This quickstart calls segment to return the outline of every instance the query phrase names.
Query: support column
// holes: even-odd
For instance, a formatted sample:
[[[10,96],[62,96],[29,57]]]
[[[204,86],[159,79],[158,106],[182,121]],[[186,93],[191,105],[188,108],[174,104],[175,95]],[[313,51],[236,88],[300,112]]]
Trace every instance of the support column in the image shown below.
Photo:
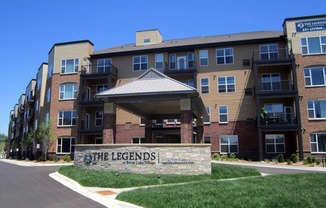
[[[203,118],[197,118],[196,121],[196,143],[204,143],[203,137],[204,129],[203,122]]]
[[[103,131],[103,144],[112,144],[116,143],[116,107],[114,103],[104,103],[104,111],[103,122],[104,126]]]
[[[181,143],[192,143],[193,132],[192,119],[191,100],[189,99],[181,99],[180,102],[180,114],[181,124],[180,129]]]
[[[152,132],[152,120],[150,120],[146,119],[145,122],[145,142],[148,143],[153,143]]]

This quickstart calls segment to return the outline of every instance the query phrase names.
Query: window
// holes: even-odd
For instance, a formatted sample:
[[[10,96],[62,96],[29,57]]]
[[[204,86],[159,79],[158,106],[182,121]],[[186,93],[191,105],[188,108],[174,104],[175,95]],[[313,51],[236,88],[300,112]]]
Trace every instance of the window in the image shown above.
[[[326,86],[326,67],[316,67],[312,68],[305,68],[304,70],[305,86]]]
[[[189,53],[187,54],[188,68],[194,68],[195,67],[194,58],[194,53]]]
[[[272,118],[276,118],[283,117],[284,113],[284,111],[283,104],[279,103],[274,103],[270,104],[264,104],[265,111],[267,112],[268,117]]]
[[[50,86],[47,90],[47,102],[50,102],[51,96],[51,90]]]
[[[37,99],[35,103],[35,111],[38,111],[39,109],[39,100]]]
[[[148,63],[148,56],[146,55],[142,55],[144,56],[134,56],[133,59],[133,69],[134,71],[147,70],[148,66],[147,67]]]
[[[163,69],[163,54],[155,54],[155,68],[158,69]]]
[[[67,60],[62,60],[61,67],[61,74],[67,74],[74,73],[78,72],[79,60],[80,59],[65,59]]]
[[[97,111],[95,114],[95,126],[102,126],[103,124],[103,111]]]
[[[204,125],[205,124],[210,124],[211,120],[210,122],[210,106],[205,106],[206,110],[208,115],[203,118]]]
[[[104,91],[108,89],[108,85],[97,85],[96,89],[97,93]]]
[[[195,84],[193,79],[191,79],[187,81],[187,85],[193,87],[195,87]]]
[[[95,144],[102,144],[103,142],[103,138],[101,137],[96,137],[95,140]]]
[[[174,54],[170,54],[169,57],[169,69],[176,69],[176,55]]]
[[[59,111],[58,120],[58,126],[75,126],[76,124],[76,110],[71,110],[69,111]]]
[[[227,48],[223,49],[217,49],[216,52],[216,63],[219,64],[233,64],[233,49],[231,48]]]
[[[274,74],[262,74],[262,90],[269,91],[273,91],[282,89],[281,88],[281,81],[280,74],[276,73]]]
[[[267,134],[265,135],[266,149],[266,153],[284,153],[285,151],[285,142],[284,135],[282,134]]]
[[[209,93],[209,79],[207,78],[201,78],[201,93],[206,94],[204,93]]]
[[[99,74],[108,73],[110,72],[111,63],[111,59],[101,59],[97,60],[97,70]]]
[[[150,38],[147,38],[142,41],[145,43],[150,43]]]
[[[261,60],[277,60],[278,58],[278,45],[276,44],[271,44],[267,45],[260,45],[260,56]]]
[[[302,53],[303,55],[316,54],[326,53],[326,36],[320,36],[322,37],[317,37],[301,38],[301,43]]]
[[[228,123],[228,106],[224,105],[220,105],[222,106],[219,106],[219,123]]]
[[[141,137],[136,137],[132,138],[132,143],[134,144],[138,144],[145,143],[145,138]]]
[[[235,77],[233,76],[224,76],[222,77],[218,77],[218,92],[221,93],[235,92]]]
[[[74,151],[75,142],[75,138],[69,137],[61,137],[63,138],[58,138],[57,143],[57,152],[58,154],[63,153],[61,154],[68,153],[73,153]]]
[[[47,112],[46,114],[45,121],[47,127],[49,124],[49,112]]]
[[[326,151],[326,132],[321,132],[323,133],[318,133],[310,134],[310,137],[311,151],[312,152],[316,153],[321,152],[325,153]]]
[[[220,152],[223,153],[227,154],[232,153],[238,153],[238,136],[236,135],[224,135],[220,137]]]
[[[208,50],[200,50],[199,52],[200,66],[208,66]]]
[[[68,84],[61,84],[60,87],[60,98],[59,98],[60,100],[71,99],[76,99],[77,97],[77,84],[75,83],[70,83]]]
[[[308,115],[309,119],[326,119],[326,100],[308,100],[307,104],[308,106]]]
[[[38,73],[37,76],[37,91],[39,91],[41,87],[42,83],[42,80],[41,73]]]
[[[47,80],[48,79],[52,77],[53,69],[53,65],[51,62],[48,66]]]
[[[34,122],[34,130],[37,130],[38,125],[38,121],[37,118]]]
[[[204,143],[206,144],[210,144],[211,143],[211,139],[210,136],[204,136]]]

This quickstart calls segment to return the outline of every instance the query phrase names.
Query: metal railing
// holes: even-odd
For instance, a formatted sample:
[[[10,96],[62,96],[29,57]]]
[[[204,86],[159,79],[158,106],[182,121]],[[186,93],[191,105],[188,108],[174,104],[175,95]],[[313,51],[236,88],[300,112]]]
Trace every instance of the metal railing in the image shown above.
[[[196,68],[196,64],[195,60],[194,60],[182,59],[184,60],[174,61],[170,61],[165,63],[166,65],[166,69],[169,70],[191,70]]]
[[[271,81],[267,81],[259,80],[258,82],[258,86],[256,86],[257,93],[258,92],[272,92],[293,91],[294,89],[293,81],[291,80],[287,80]]]
[[[261,118],[261,123],[263,126],[274,125],[295,125],[298,123],[294,113],[266,113],[268,114],[264,117],[266,118]]]
[[[294,58],[292,51],[286,48],[280,48],[276,49],[267,51],[263,51],[257,50],[253,52],[253,54],[252,58],[253,62],[260,61],[281,61],[290,60]]]
[[[117,77],[118,73],[118,69],[114,66],[112,64],[104,66],[102,65],[92,64],[88,64],[90,65],[82,65],[81,67],[81,71],[82,75],[99,75],[104,74],[102,75],[109,74]]]

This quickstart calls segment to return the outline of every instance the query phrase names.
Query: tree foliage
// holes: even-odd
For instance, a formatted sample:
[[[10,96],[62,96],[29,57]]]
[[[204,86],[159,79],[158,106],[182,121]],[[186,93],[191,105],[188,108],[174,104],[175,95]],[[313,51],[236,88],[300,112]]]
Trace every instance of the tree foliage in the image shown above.
[[[44,155],[44,159],[47,160],[47,155],[50,143],[50,141],[54,140],[56,139],[54,134],[51,131],[50,127],[51,127],[50,123],[46,123],[44,120],[43,123],[42,121],[38,127],[37,131],[35,133],[35,143],[41,143],[41,145],[42,151]]]
[[[7,141],[8,137],[4,134],[0,133],[0,142],[4,142]]]

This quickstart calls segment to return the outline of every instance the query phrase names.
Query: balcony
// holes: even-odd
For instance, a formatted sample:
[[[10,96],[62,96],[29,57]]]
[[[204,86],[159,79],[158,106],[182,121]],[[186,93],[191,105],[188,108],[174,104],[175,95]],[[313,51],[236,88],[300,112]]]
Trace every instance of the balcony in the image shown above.
[[[100,93],[92,90],[91,92],[82,93],[82,97],[80,103],[80,104],[85,105],[98,105],[104,103],[98,99],[95,98],[95,94]]]
[[[287,128],[295,128],[298,126],[298,122],[294,113],[287,113],[281,112],[283,113],[268,113],[265,118],[262,118],[261,121],[261,126],[266,129],[271,129],[282,128],[286,129]]]
[[[114,77],[117,78],[118,74],[118,69],[114,66],[111,64],[107,66],[92,64],[88,65],[82,65],[81,68],[81,76],[85,78],[86,77],[94,77],[105,76],[109,76],[109,75]]]
[[[165,69],[164,73],[167,74],[191,74],[197,72],[196,66],[196,62],[193,60],[189,60],[185,58],[180,60],[178,56],[178,61],[170,61],[165,63]]]
[[[84,120],[81,120],[81,124],[79,128],[79,131],[82,133],[102,133],[103,129],[103,126],[95,126],[94,123],[95,125],[95,120],[93,119],[88,120],[88,122],[86,119],[82,119]]]
[[[293,80],[282,80],[274,81],[267,80],[269,81],[264,80],[260,80],[257,82],[257,86],[255,86],[255,90],[256,94],[258,94],[262,96],[273,96],[290,95],[294,95],[294,87]]]
[[[286,48],[279,48],[281,49],[277,49],[266,51],[254,51],[252,57],[252,62],[258,64],[258,65],[263,64],[269,65],[270,64],[278,64],[287,63],[291,62],[294,58],[292,51]]]

